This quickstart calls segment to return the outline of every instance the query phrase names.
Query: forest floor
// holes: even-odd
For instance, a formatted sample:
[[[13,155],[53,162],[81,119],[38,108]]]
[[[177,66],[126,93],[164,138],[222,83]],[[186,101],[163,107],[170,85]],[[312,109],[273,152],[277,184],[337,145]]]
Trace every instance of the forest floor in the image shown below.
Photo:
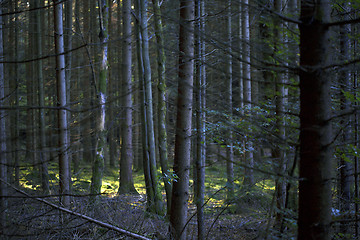
[[[266,184],[256,186],[252,191],[239,191],[232,202],[224,201],[226,193],[222,188],[225,184],[223,177],[214,175],[219,170],[207,171],[211,180],[206,188],[206,195],[205,216],[206,220],[205,229],[206,239],[276,239],[271,225],[272,221],[268,213],[271,208],[273,191],[266,189]],[[103,195],[94,203],[89,202],[90,197],[86,194],[89,183],[89,177],[85,174],[74,179],[74,194],[70,209],[74,212],[87,216],[92,219],[112,225],[152,239],[168,239],[169,233],[169,225],[165,217],[152,215],[145,211],[146,205],[146,198],[141,173],[134,174],[135,186],[140,194],[126,195],[116,195],[117,172],[108,173],[104,179]],[[9,198],[7,211],[8,221],[8,227],[5,233],[0,234],[0,239],[35,239],[133,239],[124,235],[93,222],[74,215],[62,212],[55,208],[45,204],[34,197],[29,197],[15,191],[10,193],[14,198]],[[196,209],[190,198],[189,206],[187,239],[197,239],[197,232]],[[25,182],[21,189],[33,196],[41,195],[36,189],[32,189]],[[39,199],[58,204],[58,198],[45,196]],[[287,240],[294,234],[289,231]],[[53,187],[54,195],[58,191]]]

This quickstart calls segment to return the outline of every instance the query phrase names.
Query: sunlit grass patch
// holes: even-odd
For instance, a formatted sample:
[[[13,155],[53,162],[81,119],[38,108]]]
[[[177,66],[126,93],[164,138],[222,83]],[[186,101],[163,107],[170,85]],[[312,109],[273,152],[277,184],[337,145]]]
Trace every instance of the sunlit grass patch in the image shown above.
[[[264,180],[257,182],[256,185],[258,187],[265,190],[270,190],[274,191],[275,189],[275,182],[271,179],[264,179]]]

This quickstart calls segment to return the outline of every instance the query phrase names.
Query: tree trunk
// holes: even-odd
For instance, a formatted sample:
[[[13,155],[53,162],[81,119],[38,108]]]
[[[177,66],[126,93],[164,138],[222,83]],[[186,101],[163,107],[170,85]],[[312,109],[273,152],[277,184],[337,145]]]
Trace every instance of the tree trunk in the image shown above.
[[[7,134],[6,123],[6,113],[4,110],[0,110],[0,179],[2,180],[0,183],[0,231],[5,231],[6,227],[6,215],[7,201],[5,196],[7,196],[7,185],[2,181],[7,181],[7,166],[6,168],[7,160],[7,155],[6,150],[7,152],[6,139]],[[4,105],[5,95],[5,85],[4,68],[4,64],[0,62],[0,106]],[[3,36],[3,28],[0,31],[0,56],[4,56],[4,50],[3,46],[4,41]],[[0,5],[0,22],[1,26],[3,26],[2,7]]]
[[[49,179],[47,161],[45,151],[46,142],[45,129],[45,112],[43,108],[45,105],[44,81],[43,78],[43,67],[42,60],[38,60],[36,64],[37,68],[38,88],[39,108],[40,106],[39,113],[39,152],[40,170],[39,168],[41,183],[42,190],[46,195],[49,191]],[[36,42],[37,56],[40,57],[42,56],[42,35],[41,37],[42,29],[42,20],[41,11],[36,11]],[[35,0],[35,7],[40,7],[39,2]]]
[[[310,4],[309,1],[304,0],[301,2],[300,47],[300,159],[299,204],[298,235],[298,240],[308,240],[312,239],[323,240],[331,239],[331,198],[332,176],[331,170],[332,164],[332,139],[330,118],[331,104],[330,87],[331,81],[326,70],[322,68],[328,64],[330,58],[329,41],[329,29],[325,24],[329,21],[330,15],[330,1],[319,0]]]
[[[340,190],[339,192],[340,210],[341,213],[348,213],[350,209],[351,197],[351,185],[352,179],[351,168],[351,161],[350,163],[351,156],[349,153],[349,148],[348,144],[351,139],[351,131],[350,116],[344,116],[340,123],[344,130],[341,136],[341,142],[346,145],[341,150],[340,163],[339,170],[340,168]],[[342,93],[340,99],[341,103],[340,107],[342,111],[349,111],[351,106],[350,100],[346,96],[347,93],[350,93],[351,89],[351,72],[346,67],[340,71],[339,76],[339,82],[341,86]],[[350,32],[350,25],[340,25],[340,59],[344,62],[350,60],[350,38],[349,40]],[[344,234],[348,234],[348,229],[349,223],[345,222],[340,222],[340,233]],[[346,13],[350,11],[349,3],[345,3],[341,5],[343,9]],[[348,20],[350,19],[348,15],[344,15],[343,20]]]
[[[285,97],[284,78],[283,73],[277,72],[279,73],[274,73],[275,85],[275,104],[277,135],[279,142],[273,151],[273,157],[276,164],[276,171],[279,176],[284,176],[286,169],[286,164],[284,148],[285,134],[285,128],[284,115],[285,107],[284,105],[285,101]],[[275,181],[276,202],[276,206],[277,210],[275,216],[275,227],[282,233],[283,210],[284,211],[286,196],[286,183],[283,177],[277,177]],[[278,17],[274,16],[273,24],[274,30],[274,37],[273,41],[274,47],[274,53],[275,58],[279,57],[277,53],[282,51],[282,47],[279,43],[283,42],[283,37],[281,32],[283,26]],[[274,11],[280,15],[282,11],[282,0],[274,0]]]
[[[65,61],[64,51],[63,22],[63,9],[62,4],[55,4],[61,0],[54,0],[55,5],[54,8],[54,29],[56,58],[56,70],[57,92],[57,98],[59,110],[58,111],[58,118],[59,140],[59,148],[58,152],[59,158],[59,173],[60,195],[60,202],[65,206],[69,206],[70,202],[70,198],[68,195],[70,192],[70,167],[68,155],[68,132],[67,115],[67,111],[61,108],[66,107],[67,102],[66,95]]]
[[[194,18],[194,0],[180,0],[180,18],[179,41],[179,50],[178,89],[177,114],[175,143],[174,172],[178,177],[179,179],[173,182],[172,201],[170,217],[171,234],[176,239],[186,239],[187,237],[185,224],[186,224],[188,208],[189,188],[190,163],[191,149],[191,133],[193,94],[193,68],[194,46],[194,26],[193,22]]]
[[[11,158],[12,158],[13,170],[11,179],[13,184],[17,187],[20,185],[20,177],[19,158],[18,149],[20,149],[19,138],[19,111],[17,110],[11,112],[11,121],[12,125],[11,130],[11,145],[10,145],[12,153]],[[12,69],[12,73],[9,78],[14,80],[10,82],[10,91],[14,91],[13,97],[11,99],[11,105],[15,107],[19,106],[19,93],[18,89],[19,81],[18,65],[14,64],[11,68]],[[12,58],[16,61],[17,59],[19,47],[18,49],[18,17],[14,15],[13,21],[13,25],[14,29],[11,33],[10,41],[13,41],[14,45],[13,53]],[[11,11],[17,12],[18,8],[17,7],[18,1],[13,1]]]
[[[100,194],[101,192],[102,181],[105,162],[106,135],[105,122],[106,114],[105,110],[106,106],[106,101],[108,69],[108,48],[107,44],[108,40],[108,17],[109,11],[108,4],[108,0],[98,0],[99,8],[99,18],[100,26],[99,39],[102,44],[101,61],[98,83],[98,91],[97,95],[99,108],[99,111],[97,115],[96,128],[96,154],[94,159],[92,173],[91,190],[91,194]]]
[[[204,208],[205,182],[205,170],[206,148],[206,129],[205,122],[206,118],[205,111],[205,87],[206,83],[205,60],[205,42],[200,33],[205,33],[205,25],[203,17],[205,10],[204,0],[197,0],[195,3],[195,10],[197,22],[196,29],[195,52],[196,60],[195,64],[196,68],[196,113],[196,151],[194,185],[194,196],[197,212],[198,233],[197,235],[199,240],[205,239],[205,227]]]
[[[227,42],[228,50],[227,48],[228,55],[227,53],[226,70],[226,90],[227,94],[226,105],[226,112],[229,117],[228,121],[232,123],[232,111],[233,106],[232,101],[233,97],[232,92],[232,86],[233,82],[232,75],[232,64],[233,66],[231,51],[232,53],[232,19],[231,14],[232,16],[231,9],[232,1],[228,0],[228,10],[226,19],[227,37]],[[233,134],[231,128],[227,134],[228,141],[226,143],[227,147],[226,150],[226,162],[227,184],[227,188],[228,194],[227,198],[230,200],[234,195],[234,169],[233,164],[234,160],[233,139]]]
[[[152,93],[151,70],[149,54],[149,42],[147,22],[147,10],[148,0],[140,0],[140,15],[141,13],[140,22],[140,28],[142,39],[142,53],[144,74],[145,106],[146,116],[147,134],[148,146],[149,162],[147,163],[150,176],[151,187],[154,194],[153,199],[151,199],[148,208],[149,211],[162,215],[164,210],[161,195],[159,177],[157,172],[156,161],[156,152],[154,126],[153,115],[153,104]]]
[[[118,194],[123,193],[136,192],[133,182],[132,170],[133,162],[133,151],[132,138],[133,134],[132,129],[132,71],[132,58],[131,35],[131,0],[124,0],[122,8],[123,8],[123,35],[122,68],[122,72],[123,88],[122,96],[124,96],[124,117],[122,131],[121,153],[120,162],[120,180]]]
[[[107,107],[108,105],[107,121],[108,125],[108,136],[109,160],[108,165],[109,163],[110,168],[114,168],[118,165],[116,163],[118,159],[118,153],[116,143],[116,133],[115,129],[117,129],[116,118],[115,108],[116,96],[118,93],[117,82],[122,79],[113,78],[113,74],[115,66],[114,62],[116,62],[115,58],[116,54],[117,56],[116,51],[109,51],[108,56],[108,63],[109,67],[108,76],[108,89],[107,87],[108,102]],[[112,10],[115,5],[113,1],[109,1],[109,19],[108,23],[109,39],[108,48],[112,50],[117,48],[118,44],[112,42],[115,31],[114,30],[116,26],[115,22],[113,20],[114,16]],[[119,8],[121,6],[116,6]],[[120,25],[120,22],[117,23]]]
[[[251,109],[251,82],[250,59],[250,30],[249,7],[249,0],[244,0],[242,6],[242,36],[244,40],[243,42],[243,46],[242,50],[244,63],[243,64],[243,93],[244,105],[246,109]],[[253,167],[254,163],[252,145],[253,145],[250,139],[245,139],[246,159],[245,158],[246,164],[245,170],[244,185],[246,186],[250,186],[254,184]]]
[[[83,148],[83,159],[88,163],[92,163],[94,156],[94,147],[92,143],[92,138],[93,132],[91,123],[93,119],[93,115],[91,111],[87,111],[82,114],[82,121],[83,123],[81,127],[81,136]],[[92,87],[91,82],[93,77],[93,73],[87,73],[87,77],[84,79],[82,81],[83,108],[88,109],[93,106],[91,93],[92,92],[91,87]],[[90,40],[89,32],[90,30],[90,11],[89,0],[84,0],[83,9],[84,26],[83,27],[83,39],[87,44]],[[89,65],[90,58],[89,60],[86,52],[85,54],[84,52],[83,65]],[[91,71],[88,67],[86,72],[90,72]]]
[[[160,163],[162,171],[162,176],[164,183],[166,193],[167,203],[167,211],[170,215],[171,201],[171,186],[169,177],[168,166],[167,138],[166,125],[166,85],[165,66],[166,60],[164,48],[164,42],[163,29],[161,17],[161,13],[159,0],[152,0],[153,4],[154,11],[155,31],[157,43],[157,50],[158,72],[158,127],[158,143]]]

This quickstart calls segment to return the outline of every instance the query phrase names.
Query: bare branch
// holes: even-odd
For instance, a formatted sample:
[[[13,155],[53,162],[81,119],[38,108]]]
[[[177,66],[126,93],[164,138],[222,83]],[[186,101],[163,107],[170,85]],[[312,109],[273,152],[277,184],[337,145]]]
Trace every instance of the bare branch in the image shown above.
[[[150,238],[125,230],[115,226],[95,219],[90,217],[73,211],[63,207],[61,207],[57,205],[43,199],[36,197],[34,199],[45,204],[61,211],[83,219],[95,224],[122,234],[135,238],[135,239],[150,240]],[[32,196],[25,192],[13,186],[7,182],[2,179],[0,179],[1,182],[9,186],[15,190],[16,191],[28,197],[32,197]]]

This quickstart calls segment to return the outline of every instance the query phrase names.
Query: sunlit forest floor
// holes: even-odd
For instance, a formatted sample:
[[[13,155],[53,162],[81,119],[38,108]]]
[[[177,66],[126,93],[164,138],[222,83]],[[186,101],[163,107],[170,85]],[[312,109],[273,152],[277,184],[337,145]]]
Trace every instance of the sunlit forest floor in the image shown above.
[[[238,188],[233,199],[226,201],[226,180],[224,166],[216,164],[216,166],[208,167],[206,171],[206,193],[205,200],[206,234],[208,239],[276,239],[273,229],[273,217],[268,213],[272,212],[274,183],[270,180],[259,181],[250,191]],[[78,173],[73,174],[73,192],[71,210],[77,213],[85,215],[95,220],[104,222],[129,231],[154,239],[167,239],[169,235],[169,226],[165,216],[156,216],[146,212],[146,199],[143,175],[141,171],[134,172],[134,182],[139,195],[118,195],[118,171],[107,169],[104,175],[102,194],[95,203],[90,203],[89,193],[91,174],[91,169],[83,167]],[[20,189],[34,197],[30,198],[12,189],[9,194],[17,197],[9,198],[7,213],[8,227],[3,236],[9,239],[133,239],[119,233],[67,213],[62,212],[37,200],[35,196],[42,196],[39,190],[36,174],[30,169],[23,169]],[[196,209],[191,195],[189,205],[188,239],[197,239],[197,232]],[[50,168],[51,188],[51,195],[58,195],[57,182],[56,164]],[[52,203],[59,204],[58,197],[43,196],[42,199]],[[294,236],[294,229],[288,228],[287,232],[283,233],[290,239]]]

